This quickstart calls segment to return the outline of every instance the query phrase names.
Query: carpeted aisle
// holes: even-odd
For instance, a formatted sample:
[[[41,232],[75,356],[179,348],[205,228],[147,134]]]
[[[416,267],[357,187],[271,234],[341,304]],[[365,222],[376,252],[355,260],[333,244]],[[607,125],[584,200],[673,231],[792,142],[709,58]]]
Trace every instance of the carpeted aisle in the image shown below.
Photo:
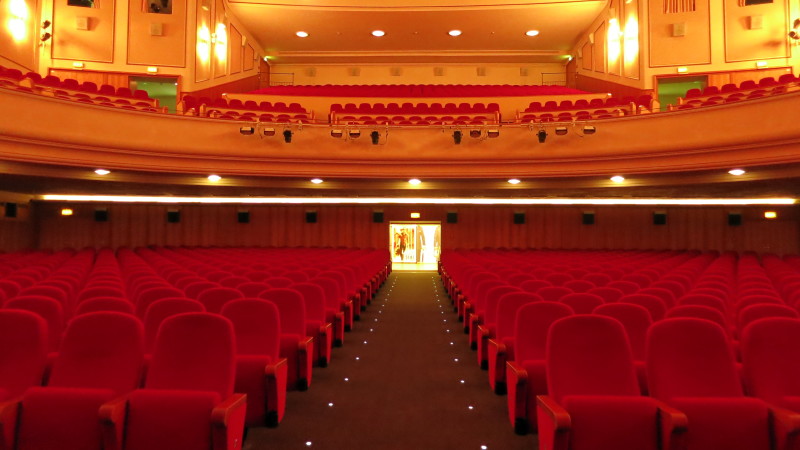
[[[315,368],[311,387],[307,392],[289,392],[286,416],[277,429],[257,428],[249,430],[244,450],[279,449],[310,449],[321,450],[356,449],[497,449],[507,450],[536,448],[535,436],[516,436],[508,420],[505,407],[506,398],[494,395],[489,388],[486,372],[478,367],[475,352],[469,350],[466,335],[435,272],[394,272],[351,332],[346,334],[344,347],[335,349],[330,366],[324,369]]]

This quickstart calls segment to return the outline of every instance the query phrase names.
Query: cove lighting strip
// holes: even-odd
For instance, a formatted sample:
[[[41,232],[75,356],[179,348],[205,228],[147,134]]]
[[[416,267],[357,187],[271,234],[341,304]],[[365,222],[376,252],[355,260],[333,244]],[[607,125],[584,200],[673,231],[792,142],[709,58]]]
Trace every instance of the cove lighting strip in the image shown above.
[[[641,205],[664,206],[684,205],[695,206],[737,206],[760,205],[794,205],[797,199],[789,198],[733,198],[729,199],[719,198],[672,198],[664,199],[642,198],[638,199],[628,198],[461,198],[413,198],[391,197],[187,197],[153,196],[115,196],[93,195],[65,195],[47,194],[40,198],[46,201],[148,203],[185,204],[408,204],[477,205]]]

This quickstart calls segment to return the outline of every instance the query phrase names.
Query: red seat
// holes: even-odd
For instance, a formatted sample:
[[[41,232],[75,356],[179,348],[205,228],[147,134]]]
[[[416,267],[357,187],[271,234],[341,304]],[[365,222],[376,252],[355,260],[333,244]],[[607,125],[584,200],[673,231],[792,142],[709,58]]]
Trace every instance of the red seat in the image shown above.
[[[0,348],[0,403],[20,396],[28,387],[41,385],[44,375],[48,349],[47,332],[47,322],[40,316],[34,312],[19,310],[8,309],[0,311],[0,340],[3,344]]]
[[[223,306],[221,315],[229,319],[233,324],[236,337],[237,363],[235,392],[247,394],[247,407],[246,426],[277,426],[284,416],[286,403],[287,371],[288,366],[285,358],[280,357],[281,338],[280,319],[278,309],[273,303],[259,299],[234,299]]]
[[[619,322],[609,317],[582,315],[560,319],[551,325],[547,343],[546,371],[549,394],[538,398],[539,448],[546,449],[599,450],[626,449],[653,450],[672,448],[672,442],[685,432],[685,417],[655,399],[641,396],[625,330]]]
[[[662,319],[666,312],[666,306],[662,300],[655,296],[647,294],[631,294],[623,296],[619,300],[619,302],[637,304],[644,307],[649,311],[653,321],[658,321]]]
[[[5,305],[5,309],[19,309],[34,312],[44,319],[47,323],[48,351],[57,351],[60,345],[65,322],[65,317],[62,304],[56,300],[48,297],[40,296],[21,296],[7,301]]]
[[[649,327],[652,323],[652,319],[648,310],[642,306],[628,303],[606,303],[595,308],[593,314],[605,316],[614,318],[622,324],[625,329],[631,349],[631,352],[637,372],[640,390],[643,394],[647,394],[647,382],[645,361],[646,351],[646,338]]]
[[[217,287],[205,290],[199,294],[197,300],[204,305],[207,312],[214,313],[219,313],[224,304],[231,300],[242,298],[243,294],[237,289],[226,287]]]
[[[281,357],[287,358],[288,366],[287,385],[289,389],[307,390],[311,383],[315,341],[312,336],[307,336],[307,331],[305,306],[301,293],[290,289],[278,288],[265,291],[260,294],[259,298],[270,301],[276,305],[280,314],[280,326],[282,335],[281,344]]]
[[[572,308],[575,314],[591,314],[595,308],[603,304],[604,301],[601,297],[594,294],[586,293],[572,293],[564,296],[559,299],[560,302]]]
[[[134,315],[135,314],[134,305],[130,302],[124,299],[112,297],[94,297],[86,300],[79,304],[75,312],[75,316],[94,312],[111,311]]]
[[[145,349],[148,354],[154,350],[158,331],[163,321],[172,316],[184,313],[195,312],[206,312],[203,304],[196,300],[185,298],[167,298],[156,301],[149,306],[146,311],[143,320],[145,336]]]

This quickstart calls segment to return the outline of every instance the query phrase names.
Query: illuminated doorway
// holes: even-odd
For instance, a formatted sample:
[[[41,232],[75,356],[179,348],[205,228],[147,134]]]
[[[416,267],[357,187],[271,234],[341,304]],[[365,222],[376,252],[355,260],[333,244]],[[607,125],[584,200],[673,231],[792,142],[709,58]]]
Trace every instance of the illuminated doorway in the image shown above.
[[[394,270],[437,270],[438,262],[441,249],[441,222],[392,222],[389,227],[390,233],[390,249]]]

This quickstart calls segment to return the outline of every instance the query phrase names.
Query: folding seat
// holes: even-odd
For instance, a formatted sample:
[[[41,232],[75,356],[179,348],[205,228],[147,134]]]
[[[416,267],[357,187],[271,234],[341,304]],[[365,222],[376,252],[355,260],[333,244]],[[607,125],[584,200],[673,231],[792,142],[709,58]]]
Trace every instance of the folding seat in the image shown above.
[[[688,419],[687,450],[723,450],[764,450],[775,448],[770,442],[785,442],[787,431],[796,434],[799,430],[796,425],[789,430],[771,430],[771,423],[781,426],[790,423],[796,423],[799,418],[782,417],[781,412],[768,406],[763,400],[744,396],[741,381],[725,331],[718,325],[708,320],[687,318],[665,319],[651,326],[648,336],[648,348],[647,363],[650,394],[685,413]]]
[[[0,311],[0,340],[3,344],[0,348],[0,403],[20,396],[28,387],[41,385],[44,376],[48,353],[47,322],[35,312],[8,309]],[[0,429],[1,440],[9,430]],[[11,443],[7,442],[7,448],[11,448]],[[4,419],[0,418],[0,424]]]
[[[622,324],[625,329],[631,349],[640,389],[643,394],[647,395],[647,381],[645,361],[646,351],[646,338],[648,329],[652,323],[652,319],[648,310],[642,306],[628,303],[606,303],[595,308],[592,314],[610,317],[614,318]]]
[[[217,282],[223,287],[236,288],[241,284],[246,283],[252,281],[245,277],[232,275],[221,279]]]
[[[20,296],[7,301],[4,306],[5,309],[17,309],[29,311],[35,313],[44,319],[47,323],[47,328],[48,350],[52,352],[57,351],[60,345],[65,322],[65,315],[63,305],[56,300],[48,297],[40,296]]]
[[[100,410],[119,397],[135,389],[141,378],[144,359],[143,349],[142,326],[138,319],[130,315],[111,312],[101,312],[76,317],[70,323],[65,333],[63,343],[53,362],[46,387],[31,387],[23,395],[20,401],[12,406],[19,411],[16,422],[16,444],[9,449],[56,449],[75,450],[108,448],[101,439]]]
[[[15,297],[22,288],[17,282],[11,280],[5,279],[0,279],[0,291],[4,293],[4,298],[9,299]]]
[[[493,329],[496,322],[497,310],[497,306],[500,298],[508,293],[517,292],[522,292],[518,287],[503,284],[491,288],[483,295],[483,302],[477,305],[475,311],[470,316],[469,340],[471,348],[477,350],[478,362],[482,369],[488,368],[488,338],[491,337],[491,333],[485,334],[485,332]]]
[[[185,296],[183,291],[170,287],[152,287],[144,290],[134,298],[136,298],[135,304],[136,315],[141,318],[143,317],[146,310],[149,305],[158,300],[165,298],[180,298]]]
[[[218,283],[208,281],[200,281],[191,283],[183,287],[184,292],[186,297],[196,299],[203,291],[214,288],[221,287]]]
[[[728,310],[726,302],[718,297],[705,294],[693,293],[689,293],[678,299],[678,305],[700,305],[710,307],[719,310],[723,315],[727,315]]]
[[[746,326],[755,321],[764,318],[770,318],[779,317],[796,318],[800,317],[797,310],[786,305],[768,303],[766,304],[755,304],[744,308],[739,311],[736,323],[736,329],[740,332],[746,328]]]
[[[694,89],[690,89],[685,93],[684,98],[688,98],[686,99],[700,97],[704,94],[703,93],[700,88],[692,88]]]
[[[554,286],[561,286],[568,281],[574,280],[571,275],[564,273],[551,273],[541,277],[546,281],[550,282]]]
[[[582,280],[588,281],[594,284],[595,286],[600,287],[607,285],[608,283],[612,281],[611,277],[605,274],[601,273],[591,272],[581,277]]]
[[[719,325],[727,330],[728,326],[725,315],[718,309],[713,307],[697,304],[684,304],[669,309],[665,315],[665,318],[693,318],[709,320]]]
[[[568,305],[554,302],[540,301],[526,304],[518,309],[515,320],[513,348],[514,358],[506,362],[506,385],[508,393],[507,403],[510,422],[517,434],[525,434],[529,431],[535,431],[537,426],[536,413],[536,395],[547,395],[548,389],[545,373],[545,355],[548,331],[552,323],[574,313]]]
[[[739,85],[739,90],[749,90],[756,89],[758,86],[754,80],[744,80],[746,81],[742,81]]]
[[[271,286],[265,283],[261,282],[254,282],[250,281],[252,282],[243,283],[236,287],[243,295],[243,297],[258,297],[259,294],[264,291],[272,288]]]
[[[556,111],[558,108],[558,103],[555,101],[546,101],[543,106],[542,110],[545,111]]]
[[[734,314],[738,314],[738,312],[747,307],[752,305],[759,304],[784,304],[782,300],[776,295],[750,295],[741,297],[735,302],[733,306],[733,310]]]
[[[214,313],[219,313],[223,305],[227,302],[234,299],[242,298],[243,294],[237,289],[225,287],[218,287],[205,290],[199,294],[197,300],[204,305],[207,312]]]
[[[595,308],[605,303],[601,297],[594,294],[586,293],[572,293],[564,296],[559,299],[560,303],[570,306],[575,314],[591,314]]]
[[[273,110],[276,112],[288,112],[288,106],[283,102],[275,102],[273,105]]]
[[[75,311],[76,316],[94,312],[108,311],[112,311],[134,315],[135,314],[134,305],[127,300],[115,297],[93,297],[81,302],[77,307]]]
[[[246,395],[234,394],[235,372],[235,337],[231,321],[217,314],[201,313],[185,313],[168,318],[161,325],[143,388],[134,391],[125,398],[102,410],[101,417],[107,449],[116,450],[165,450],[179,448],[183,450],[233,449],[241,448],[246,410]]]
[[[475,337],[475,331],[470,328],[473,326],[471,321],[472,319],[471,315],[476,312],[476,308],[480,305],[482,309],[485,302],[485,295],[491,289],[498,286],[507,286],[507,283],[497,278],[483,278],[470,285],[469,296],[463,301],[462,310],[464,326],[464,331],[470,334],[471,338]],[[477,327],[479,317],[476,315],[474,327]],[[476,342],[471,339],[470,343]]]
[[[629,294],[622,297],[618,300],[619,302],[637,304],[643,306],[649,311],[654,322],[656,322],[664,318],[667,308],[663,301],[658,297],[647,294],[640,294]]]
[[[539,289],[536,293],[539,295],[546,301],[559,301],[563,297],[574,292],[568,288],[561,286],[549,286]]]
[[[549,394],[538,397],[539,449],[601,450],[622,449],[652,450],[678,448],[679,440],[685,431],[685,417],[679,412],[650,397],[641,396],[625,329],[616,319],[601,316],[582,315],[560,319],[551,325],[548,339],[545,365]]]
[[[788,73],[781,75],[778,79],[778,83],[783,84],[793,83],[794,82],[799,80],[792,74]]]
[[[96,286],[85,288],[77,295],[76,302],[78,305],[85,300],[98,297],[114,297],[122,299],[128,299],[121,285],[119,287],[105,286]]]
[[[725,291],[716,288],[708,287],[698,287],[697,283],[687,294],[700,294],[713,296],[718,298],[722,300],[726,304],[730,303],[729,298],[729,294]]]
[[[315,343],[313,337],[308,335],[305,307],[302,296],[299,292],[284,288],[277,288],[265,291],[260,294],[259,298],[270,301],[276,305],[280,314],[280,324],[282,336],[281,351],[281,357],[285,357],[288,362],[288,369],[287,386],[291,389],[307,390],[311,383],[314,352]]]
[[[143,320],[144,328],[145,350],[148,354],[152,353],[154,348],[158,331],[162,322],[168,318],[178,314],[194,312],[206,312],[203,304],[196,300],[185,298],[166,298],[152,303],[146,310]]]
[[[528,281],[523,282],[519,287],[523,290],[529,292],[535,293],[543,288],[550,287],[554,286],[548,281],[544,280],[533,279]]]
[[[78,81],[74,79],[66,79],[62,80],[61,86],[66,89],[74,90],[78,90],[80,89],[80,85]]]
[[[286,401],[287,375],[287,360],[280,357],[281,339],[280,318],[278,309],[273,303],[259,299],[236,299],[223,306],[221,315],[232,321],[236,338],[236,382],[234,391],[247,394],[247,405],[246,426],[277,426],[284,416]]]
[[[325,298],[324,294],[319,286],[315,284],[303,283],[298,283],[291,286],[291,289],[301,294],[301,297],[305,307],[306,334],[314,338],[314,363],[321,367],[327,367],[330,361],[333,342],[334,342],[334,330],[333,328],[335,317],[334,311],[329,315],[326,309]],[[339,337],[343,339],[343,321]]]
[[[344,330],[348,331],[352,329],[354,317],[354,308],[353,301],[345,297],[337,280],[331,277],[325,276],[325,272],[320,272],[317,277],[310,280],[307,282],[320,286],[325,294],[327,308],[342,312],[344,321]],[[335,324],[334,329],[338,326]]]
[[[67,293],[63,289],[51,286],[44,286],[40,284],[38,284],[24,288],[17,294],[18,297],[23,296],[42,296],[54,299],[60,302],[64,307],[65,313],[71,313],[72,302],[70,300]]]
[[[576,280],[571,280],[564,283],[563,286],[570,289],[574,292],[579,293],[586,292],[595,287],[595,284],[585,280],[575,279]]]
[[[637,292],[642,288],[638,284],[631,281],[626,281],[621,279],[612,281],[606,284],[606,287],[615,288],[620,290],[626,294],[632,294]]]

